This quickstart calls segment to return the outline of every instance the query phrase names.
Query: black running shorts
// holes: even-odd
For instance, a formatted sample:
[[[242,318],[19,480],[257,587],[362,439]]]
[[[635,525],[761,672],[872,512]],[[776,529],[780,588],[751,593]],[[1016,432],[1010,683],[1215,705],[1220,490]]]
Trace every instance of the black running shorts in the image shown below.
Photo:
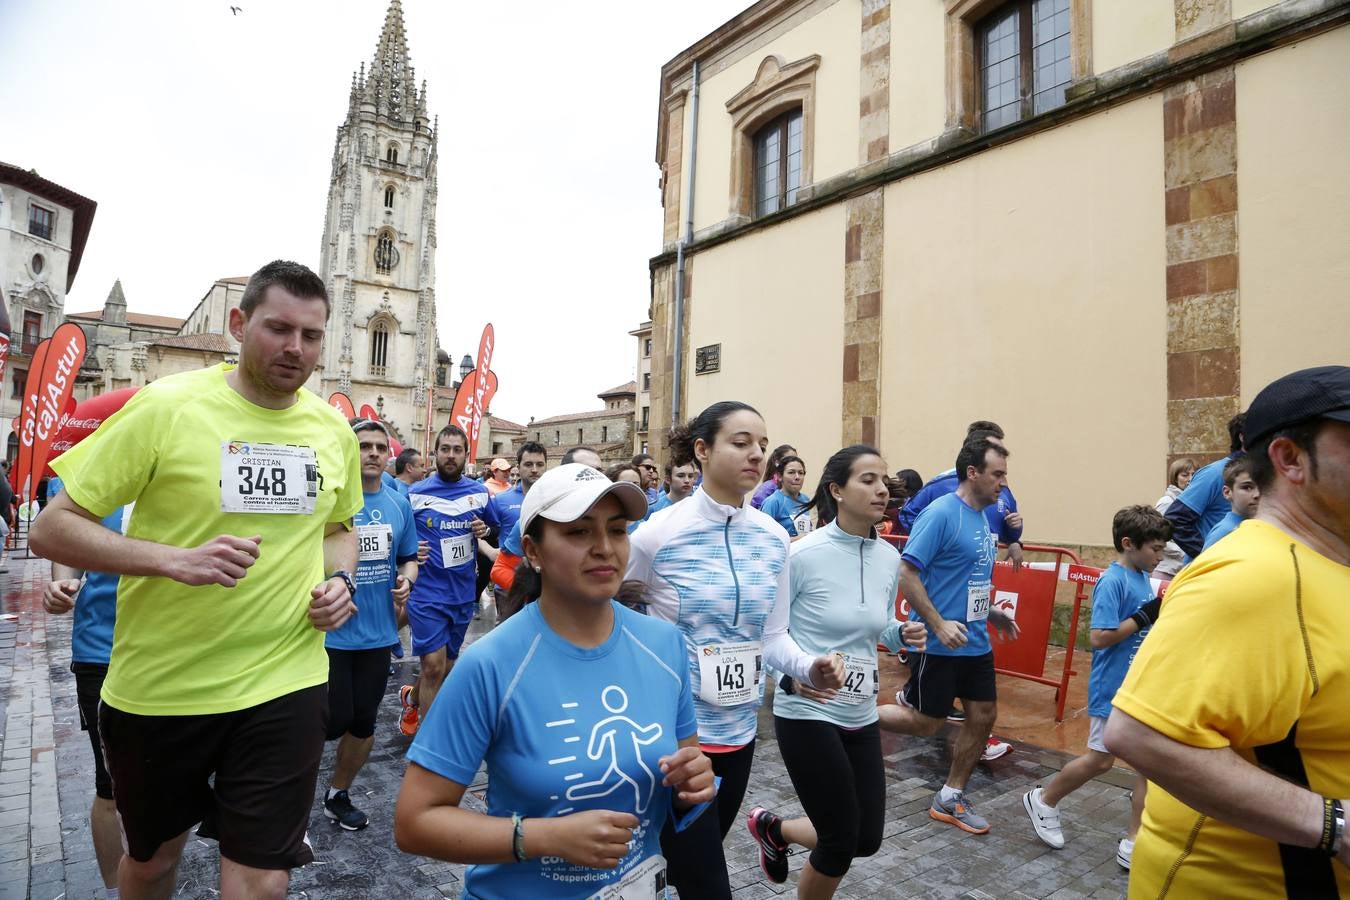
[[[993,652],[977,656],[959,656],[918,653],[910,654],[909,664],[911,675],[904,692],[905,701],[924,715],[934,718],[945,718],[951,709],[954,698],[978,702],[996,702],[996,677]]]
[[[236,712],[182,716],[144,716],[124,712],[101,703],[99,724],[129,856],[142,862],[150,860],[159,846],[200,822],[199,836],[217,839],[222,856],[245,866],[262,869],[289,869],[314,860],[306,835],[325,736],[327,715],[327,685],[321,683]]]

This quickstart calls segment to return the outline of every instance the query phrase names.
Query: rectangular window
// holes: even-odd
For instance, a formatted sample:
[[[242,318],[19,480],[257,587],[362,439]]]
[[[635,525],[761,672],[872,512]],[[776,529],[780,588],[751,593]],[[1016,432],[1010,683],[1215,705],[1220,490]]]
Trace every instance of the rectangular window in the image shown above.
[[[651,387],[651,373],[643,373],[642,391],[650,391]]]
[[[40,313],[25,310],[23,320],[22,331],[21,352],[31,355],[36,349],[41,340],[42,317]]]
[[[644,406],[641,411],[641,431],[645,432],[649,430],[650,407]]]
[[[11,391],[11,398],[16,399],[22,399],[23,393],[28,373],[26,369],[11,369],[11,382],[12,386]]]
[[[601,442],[608,442],[608,426],[602,426],[601,431]]]
[[[980,22],[976,29],[979,60],[980,122],[983,131],[990,131],[1057,108],[1065,102],[1065,91],[1071,79],[1070,0],[1015,0],[1000,7]]]
[[[584,442],[583,432],[583,428],[578,428],[577,435],[577,440],[578,446]]]
[[[644,358],[650,357],[652,352],[652,338],[646,338],[644,342],[644,350],[643,354]]]
[[[555,446],[559,446],[561,442],[560,431],[555,431]]]
[[[55,212],[36,205],[30,205],[29,234],[51,241],[54,228]]]
[[[754,138],[754,162],[755,214],[760,216],[775,212],[795,202],[801,183],[803,144],[803,118],[801,110],[797,109],[772,121],[757,132]]]

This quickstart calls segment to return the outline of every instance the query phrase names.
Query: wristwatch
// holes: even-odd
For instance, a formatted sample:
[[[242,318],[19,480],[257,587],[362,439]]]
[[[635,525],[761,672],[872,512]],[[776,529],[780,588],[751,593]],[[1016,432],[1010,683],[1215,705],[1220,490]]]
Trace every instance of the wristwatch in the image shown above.
[[[356,592],[356,586],[349,572],[342,569],[334,571],[329,577],[329,581],[333,578],[339,578],[343,581],[349,592],[350,599],[354,600]]]

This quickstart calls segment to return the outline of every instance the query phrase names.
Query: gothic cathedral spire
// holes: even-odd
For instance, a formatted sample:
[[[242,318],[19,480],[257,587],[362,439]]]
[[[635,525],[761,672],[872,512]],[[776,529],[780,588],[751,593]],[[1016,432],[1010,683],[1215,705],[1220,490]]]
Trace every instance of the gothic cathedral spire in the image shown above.
[[[334,307],[319,386],[323,396],[337,389],[349,394],[357,406],[383,398],[385,414],[404,446],[425,446],[435,342],[435,227],[437,145],[435,129],[427,111],[425,80],[418,89],[408,47],[401,0],[390,0],[372,60],[352,75],[344,122],[337,128],[321,254],[321,271]]]

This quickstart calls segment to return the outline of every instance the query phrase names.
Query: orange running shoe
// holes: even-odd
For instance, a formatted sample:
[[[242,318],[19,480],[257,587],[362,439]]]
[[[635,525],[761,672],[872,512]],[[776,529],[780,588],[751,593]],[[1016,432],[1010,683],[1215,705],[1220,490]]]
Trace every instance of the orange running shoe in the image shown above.
[[[402,734],[409,737],[415,736],[420,725],[420,718],[417,706],[411,703],[411,694],[414,689],[414,685],[402,685],[399,690],[399,698],[402,709],[399,720],[399,727]]]

